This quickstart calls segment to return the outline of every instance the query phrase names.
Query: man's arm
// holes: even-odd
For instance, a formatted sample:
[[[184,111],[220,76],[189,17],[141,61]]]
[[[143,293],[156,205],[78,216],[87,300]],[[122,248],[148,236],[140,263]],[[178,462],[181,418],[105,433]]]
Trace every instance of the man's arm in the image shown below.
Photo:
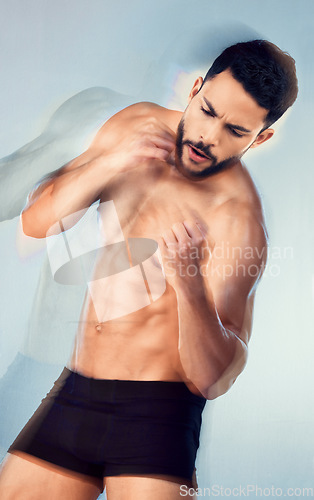
[[[8,156],[0,159],[0,221],[10,219],[19,215],[24,207],[29,193],[40,179],[64,165],[83,152],[90,143],[100,126],[114,114],[132,102],[130,97],[124,96],[104,87],[95,87],[83,91],[64,102],[51,117],[41,135]]]
[[[150,105],[146,103],[141,103],[130,106],[118,113],[105,123],[98,133],[87,151],[51,175],[32,192],[22,213],[22,221],[24,233],[35,238],[44,238],[50,228],[67,216],[73,215],[73,224],[77,222],[75,214],[83,211],[99,198],[112,178],[133,168],[137,167],[148,159],[166,160],[174,147],[174,135],[166,126],[150,116]]]
[[[211,257],[207,268],[198,256],[204,253],[204,232],[195,222],[187,221],[182,224],[176,224],[165,234],[161,243],[164,265],[170,281],[177,294],[179,325],[179,350],[182,366],[188,378],[207,399],[212,399],[228,390],[245,365],[247,354],[247,344],[249,339],[252,308],[255,286],[262,273],[266,257],[266,240],[263,228],[256,219],[245,212],[235,216],[223,214],[217,221],[220,228],[215,234],[215,244],[211,248]]]
[[[55,224],[70,215],[74,215],[72,225],[76,224],[75,214],[79,212],[81,216],[83,209],[87,208],[95,201],[99,198],[99,194],[112,176],[112,169],[109,158],[106,159],[106,169],[103,168],[104,159],[99,156],[95,159],[87,157],[87,153],[85,152],[74,160],[51,175],[37,186],[32,192],[28,198],[26,206],[23,210],[21,215],[23,231],[26,235],[35,238],[44,238],[50,229],[54,228]]]

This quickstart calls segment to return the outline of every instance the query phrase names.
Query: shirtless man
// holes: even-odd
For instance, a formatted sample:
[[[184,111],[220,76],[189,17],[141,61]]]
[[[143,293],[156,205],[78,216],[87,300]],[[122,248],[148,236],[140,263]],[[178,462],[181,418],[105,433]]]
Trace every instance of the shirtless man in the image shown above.
[[[100,286],[107,263],[106,246],[98,252],[83,309],[73,356],[54,388],[11,447],[1,473],[0,490],[2,499],[40,499],[44,494],[50,499],[96,499],[105,486],[108,500],[179,499],[181,484],[191,485],[203,409],[206,399],[213,399],[227,390],[244,367],[250,333],[254,292],[266,260],[266,235],[260,199],[249,175],[240,160],[244,153],[270,139],[274,132],[270,127],[294,102],[297,92],[294,60],[267,41],[254,41],[230,47],[218,57],[204,79],[198,77],[189,95],[189,105],[183,114],[149,103],[138,103],[119,112],[104,124],[86,151],[40,184],[31,195],[22,215],[24,232],[31,237],[41,238],[72,226],[87,208],[98,200],[101,225],[106,228],[106,203],[113,201],[126,245],[130,276],[123,290],[105,290]],[[111,314],[121,294],[140,304],[144,295],[149,297],[149,304],[127,314]],[[126,255],[120,244],[113,244],[108,275],[121,272]],[[142,284],[133,272],[138,265],[149,260],[152,256],[154,280],[142,273]],[[155,301],[153,294],[154,283],[161,283],[165,274],[166,287]],[[156,259],[156,241],[162,258]]]

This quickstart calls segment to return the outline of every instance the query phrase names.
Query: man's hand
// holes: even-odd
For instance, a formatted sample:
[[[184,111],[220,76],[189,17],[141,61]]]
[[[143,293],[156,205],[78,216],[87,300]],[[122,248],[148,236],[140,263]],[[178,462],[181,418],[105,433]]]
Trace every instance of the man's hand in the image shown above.
[[[143,104],[131,106],[128,111],[124,110],[105,123],[96,136],[89,149],[94,158],[103,156],[105,165],[110,158],[110,164],[120,173],[136,167],[149,159],[164,161],[168,161],[171,154],[174,150],[175,146],[175,135],[173,131],[157,118],[151,115],[146,111],[145,113],[137,111],[137,107],[143,106]]]
[[[47,178],[32,192],[22,213],[23,229],[24,233],[35,238],[42,238],[46,236],[48,230],[59,221],[68,216],[79,213],[83,214],[84,210],[101,197],[111,180],[119,174],[124,173],[150,162],[146,160],[168,161],[169,157],[175,146],[175,133],[153,115],[159,111],[153,110],[154,106],[147,103],[141,103],[129,107],[114,116],[103,125],[90,146],[86,151]],[[75,217],[72,224],[79,220]]]
[[[196,280],[206,276],[207,263],[210,256],[211,249],[206,238],[206,231],[199,222],[191,221],[187,221],[175,223],[170,229],[164,232],[158,243],[161,252],[164,270],[167,280],[175,289],[183,283],[192,286]]]

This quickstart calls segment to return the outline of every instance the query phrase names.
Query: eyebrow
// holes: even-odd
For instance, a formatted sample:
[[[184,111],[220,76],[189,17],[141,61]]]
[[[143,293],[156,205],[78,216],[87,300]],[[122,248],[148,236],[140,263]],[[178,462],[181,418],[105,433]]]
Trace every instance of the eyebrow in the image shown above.
[[[218,117],[218,115],[213,106],[207,99],[207,98],[203,96],[203,100],[204,100],[207,106],[214,117]],[[228,123],[227,126],[231,128],[233,128],[246,133],[251,133],[251,131],[239,125]]]

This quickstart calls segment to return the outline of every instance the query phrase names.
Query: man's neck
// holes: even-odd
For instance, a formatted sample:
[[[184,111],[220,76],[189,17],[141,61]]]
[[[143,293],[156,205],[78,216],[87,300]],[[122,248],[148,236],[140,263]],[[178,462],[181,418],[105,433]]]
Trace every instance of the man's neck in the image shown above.
[[[177,132],[178,126],[183,114],[183,112],[175,110],[171,110],[167,108],[164,108],[165,111],[164,116],[165,122],[170,129],[176,134]]]

